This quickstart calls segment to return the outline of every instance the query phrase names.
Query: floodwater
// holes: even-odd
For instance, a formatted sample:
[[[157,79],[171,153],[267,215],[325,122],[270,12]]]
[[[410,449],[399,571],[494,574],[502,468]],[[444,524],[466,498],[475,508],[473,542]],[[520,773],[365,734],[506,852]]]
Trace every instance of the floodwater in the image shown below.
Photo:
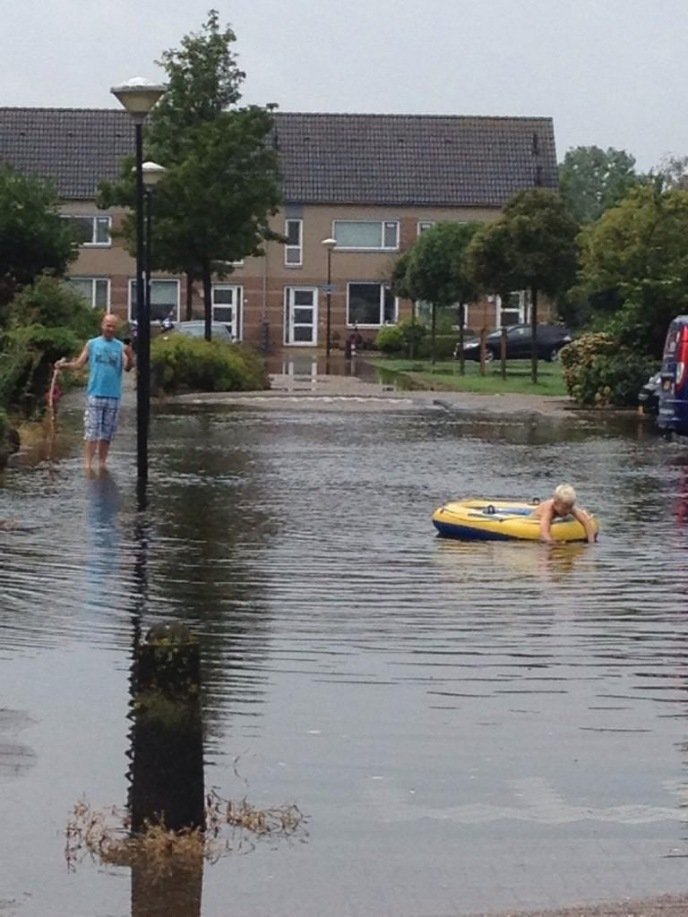
[[[687,616],[688,451],[650,435],[635,417],[615,423],[472,417],[425,406],[360,411],[243,406],[157,408],[153,422],[148,508],[137,510],[134,422],[127,408],[108,476],[87,480],[81,467],[79,398],[63,411],[48,460],[24,454],[0,478],[2,590],[0,605],[0,913],[28,917],[194,917],[436,917],[686,891],[688,843],[688,621]],[[206,789],[264,808],[296,804],[307,820],[296,836],[237,841],[233,851],[205,864],[197,898],[161,894],[127,869],[84,858],[68,869],[64,828],[81,799],[97,809],[126,805],[131,751],[130,673],[135,636],[159,621],[184,621],[201,640]],[[582,503],[599,513],[602,532],[597,546],[458,542],[435,538],[429,514],[443,500],[463,495],[544,496],[564,478],[576,483]]]

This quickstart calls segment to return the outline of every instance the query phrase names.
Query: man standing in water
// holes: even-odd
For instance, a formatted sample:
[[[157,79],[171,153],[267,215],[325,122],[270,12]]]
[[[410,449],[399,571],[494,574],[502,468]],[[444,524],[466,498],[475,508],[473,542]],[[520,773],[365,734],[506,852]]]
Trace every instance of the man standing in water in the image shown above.
[[[94,457],[97,450],[100,468],[105,470],[112,440],[116,432],[122,393],[123,372],[127,372],[133,367],[133,352],[129,344],[125,344],[115,337],[118,325],[118,317],[108,313],[103,318],[101,325],[101,335],[87,341],[81,353],[76,359],[69,361],[62,359],[55,365],[60,369],[77,370],[83,368],[88,362],[89,370],[85,416],[85,440],[84,461],[86,470],[91,471]]]

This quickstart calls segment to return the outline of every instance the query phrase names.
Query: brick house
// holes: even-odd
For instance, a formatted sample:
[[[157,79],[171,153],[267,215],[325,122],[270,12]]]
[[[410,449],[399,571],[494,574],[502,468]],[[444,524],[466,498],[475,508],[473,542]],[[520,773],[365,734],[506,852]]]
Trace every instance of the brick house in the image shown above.
[[[328,300],[333,347],[339,345],[355,328],[371,341],[381,325],[411,315],[413,303],[393,298],[388,283],[395,260],[425,229],[442,220],[488,221],[496,218],[511,195],[526,188],[558,188],[553,122],[548,118],[531,118],[277,112],[274,116],[274,141],[279,152],[283,186],[283,207],[270,224],[287,238],[287,243],[268,243],[264,257],[245,259],[228,278],[213,285],[213,318],[229,325],[234,337],[270,349],[325,347]],[[133,153],[133,123],[123,110],[32,109],[0,108],[0,162],[8,162],[22,172],[53,180],[63,204],[63,215],[80,221],[84,241],[70,269],[70,280],[91,303],[132,319],[135,306],[135,264],[120,240],[110,237],[123,212],[97,210],[94,194],[100,181],[118,178],[121,158]],[[467,326],[489,328],[529,318],[524,297],[517,296],[506,305],[493,296],[467,307]],[[152,313],[185,319],[185,279],[155,272],[152,277]],[[194,318],[204,314],[199,288],[192,295]],[[323,239],[337,240],[329,254]]]

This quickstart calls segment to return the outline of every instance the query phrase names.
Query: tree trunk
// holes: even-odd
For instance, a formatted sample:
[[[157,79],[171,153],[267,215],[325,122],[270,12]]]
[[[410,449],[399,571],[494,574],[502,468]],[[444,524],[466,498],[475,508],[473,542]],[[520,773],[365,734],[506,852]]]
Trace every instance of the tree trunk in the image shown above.
[[[204,301],[205,338],[209,342],[212,338],[212,280],[209,266],[204,266],[202,270],[202,278]]]
[[[531,290],[531,330],[532,344],[531,361],[532,365],[531,372],[532,383],[537,385],[538,379],[537,334],[538,315],[537,302],[538,290],[534,286]]]
[[[186,272],[186,291],[185,314],[185,321],[191,321],[193,317],[193,298],[194,282],[192,272]]]
[[[435,365],[436,360],[436,305],[433,301],[432,305],[431,318],[431,365]]]

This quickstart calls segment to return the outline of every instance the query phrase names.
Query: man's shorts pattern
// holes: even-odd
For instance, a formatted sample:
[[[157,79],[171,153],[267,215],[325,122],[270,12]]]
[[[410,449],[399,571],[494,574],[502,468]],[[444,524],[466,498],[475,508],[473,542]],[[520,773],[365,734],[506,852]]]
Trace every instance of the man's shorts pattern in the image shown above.
[[[85,430],[84,439],[88,441],[111,441],[116,432],[119,413],[120,401],[116,398],[109,398],[88,396],[84,417],[84,426]]]

